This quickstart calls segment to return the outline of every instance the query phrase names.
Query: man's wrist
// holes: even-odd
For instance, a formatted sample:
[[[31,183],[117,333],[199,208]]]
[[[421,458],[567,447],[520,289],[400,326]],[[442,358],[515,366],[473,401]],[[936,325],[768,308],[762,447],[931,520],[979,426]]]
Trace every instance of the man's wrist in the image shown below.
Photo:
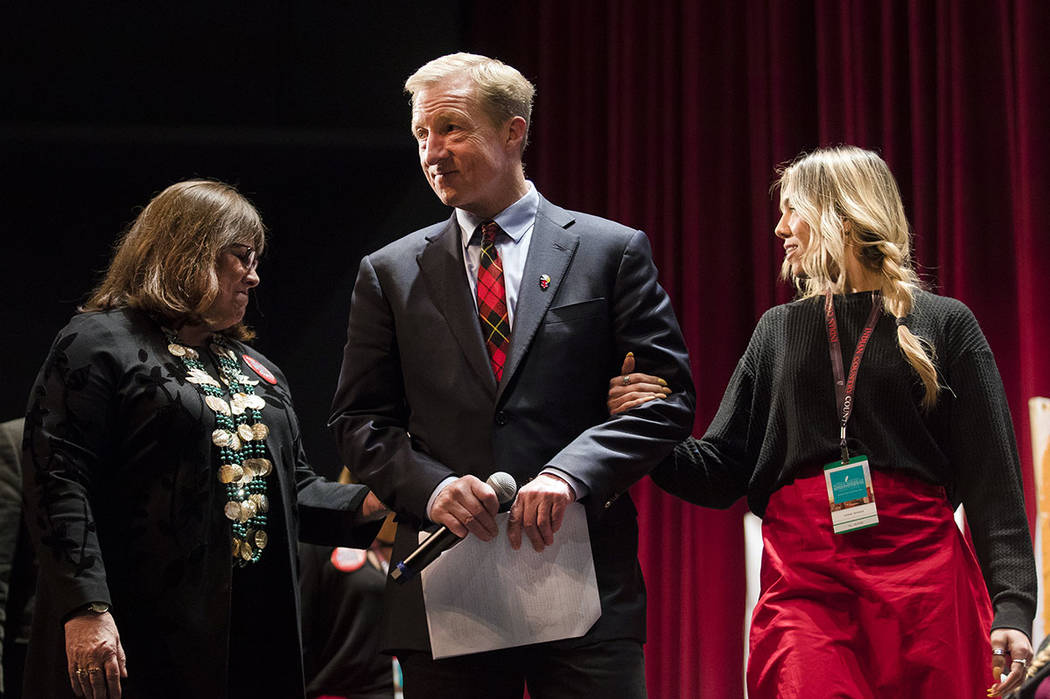
[[[427,502],[426,509],[426,518],[434,522],[432,512],[434,504],[438,496],[443,489],[452,483],[457,480],[457,476],[452,475],[447,477],[436,486]]]
[[[548,468],[541,471],[540,476],[547,476],[555,479],[566,485],[573,502],[574,502],[578,499],[576,489],[572,481],[561,473],[556,471],[551,468]]]

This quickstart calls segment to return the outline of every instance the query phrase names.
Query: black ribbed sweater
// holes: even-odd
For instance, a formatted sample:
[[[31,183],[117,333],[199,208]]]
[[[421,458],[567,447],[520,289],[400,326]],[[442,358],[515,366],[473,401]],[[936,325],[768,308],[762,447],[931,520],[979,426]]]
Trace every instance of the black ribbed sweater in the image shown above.
[[[913,312],[905,319],[909,329],[932,344],[943,390],[933,411],[921,410],[922,384],[897,345],[895,319],[886,313],[880,317],[859,369],[853,414],[847,430],[850,454],[867,454],[872,468],[905,473],[944,487],[953,506],[964,503],[979,562],[993,603],[995,627],[1016,628],[1030,635],[1036,603],[1036,576],[1033,551],[1025,512],[1018,455],[1003,385],[988,344],[970,310],[958,300],[917,291]],[[835,460],[839,456],[837,407],[821,296],[780,305],[765,312],[732,376],[716,416],[702,439],[688,438],[651,476],[662,489],[696,504],[725,508],[746,494],[751,511],[761,517],[772,493],[802,473]],[[846,372],[871,305],[871,292],[835,296],[834,300]]]

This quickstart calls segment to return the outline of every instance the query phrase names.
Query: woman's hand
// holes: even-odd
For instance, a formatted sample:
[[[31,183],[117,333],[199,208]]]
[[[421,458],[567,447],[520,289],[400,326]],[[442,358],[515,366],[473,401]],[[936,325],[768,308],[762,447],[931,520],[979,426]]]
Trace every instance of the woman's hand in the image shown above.
[[[71,685],[75,695],[94,699],[111,698],[118,699],[121,695],[121,678],[127,678],[126,660],[114,619],[108,611],[102,614],[86,613],[72,617],[65,624],[65,632],[67,664]]]
[[[988,689],[988,697],[1001,696],[1019,687],[1025,678],[1026,670],[1033,657],[1033,649],[1027,636],[1019,630],[1005,628],[992,630],[990,640],[993,651],[992,660],[993,685]],[[1000,683],[1000,678],[1003,673],[1009,675]]]
[[[375,521],[383,518],[391,511],[378,498],[371,490],[366,496],[361,506],[361,516],[364,521]]]
[[[634,373],[635,361],[633,354],[629,352],[626,356],[622,366],[622,374],[610,379],[607,405],[610,415],[615,415],[654,399],[663,399],[672,392],[664,379],[650,375],[638,373]]]

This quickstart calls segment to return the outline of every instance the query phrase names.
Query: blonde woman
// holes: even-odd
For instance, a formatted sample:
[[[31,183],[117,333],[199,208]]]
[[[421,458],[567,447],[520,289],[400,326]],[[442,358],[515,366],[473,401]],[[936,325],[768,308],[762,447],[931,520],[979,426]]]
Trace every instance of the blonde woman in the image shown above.
[[[747,683],[751,699],[805,697],[972,697],[1003,694],[1019,685],[1032,655],[1030,636],[1036,596],[1035,566],[1023,499],[1018,457],[1004,392],[992,353],[972,313],[960,302],[921,290],[910,262],[909,229],[896,183],[884,161],[873,152],[845,146],[812,151],[784,168],[777,183],[782,215],[774,231],[785,247],[783,273],[798,285],[798,299],[765,312],[731,379],[717,415],[702,439],[689,438],[651,477],[662,488],[695,504],[724,508],[745,495],[752,511],[764,519],[761,594],[752,619]],[[659,378],[634,372],[631,359],[610,385],[609,411],[622,412],[662,392]],[[975,544],[972,548],[953,523],[953,510],[963,503]]]

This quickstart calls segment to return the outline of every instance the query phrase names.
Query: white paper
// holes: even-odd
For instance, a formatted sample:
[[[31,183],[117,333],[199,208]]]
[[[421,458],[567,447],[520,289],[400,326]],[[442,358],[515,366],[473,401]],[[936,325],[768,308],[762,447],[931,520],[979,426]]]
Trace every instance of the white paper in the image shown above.
[[[496,516],[500,532],[497,538],[487,543],[471,535],[444,553],[421,573],[430,640],[434,659],[583,636],[599,618],[601,610],[585,512],[582,505],[574,503],[567,508],[561,529],[554,534],[554,544],[537,554],[524,534],[519,551],[511,549],[506,533],[507,514]]]

